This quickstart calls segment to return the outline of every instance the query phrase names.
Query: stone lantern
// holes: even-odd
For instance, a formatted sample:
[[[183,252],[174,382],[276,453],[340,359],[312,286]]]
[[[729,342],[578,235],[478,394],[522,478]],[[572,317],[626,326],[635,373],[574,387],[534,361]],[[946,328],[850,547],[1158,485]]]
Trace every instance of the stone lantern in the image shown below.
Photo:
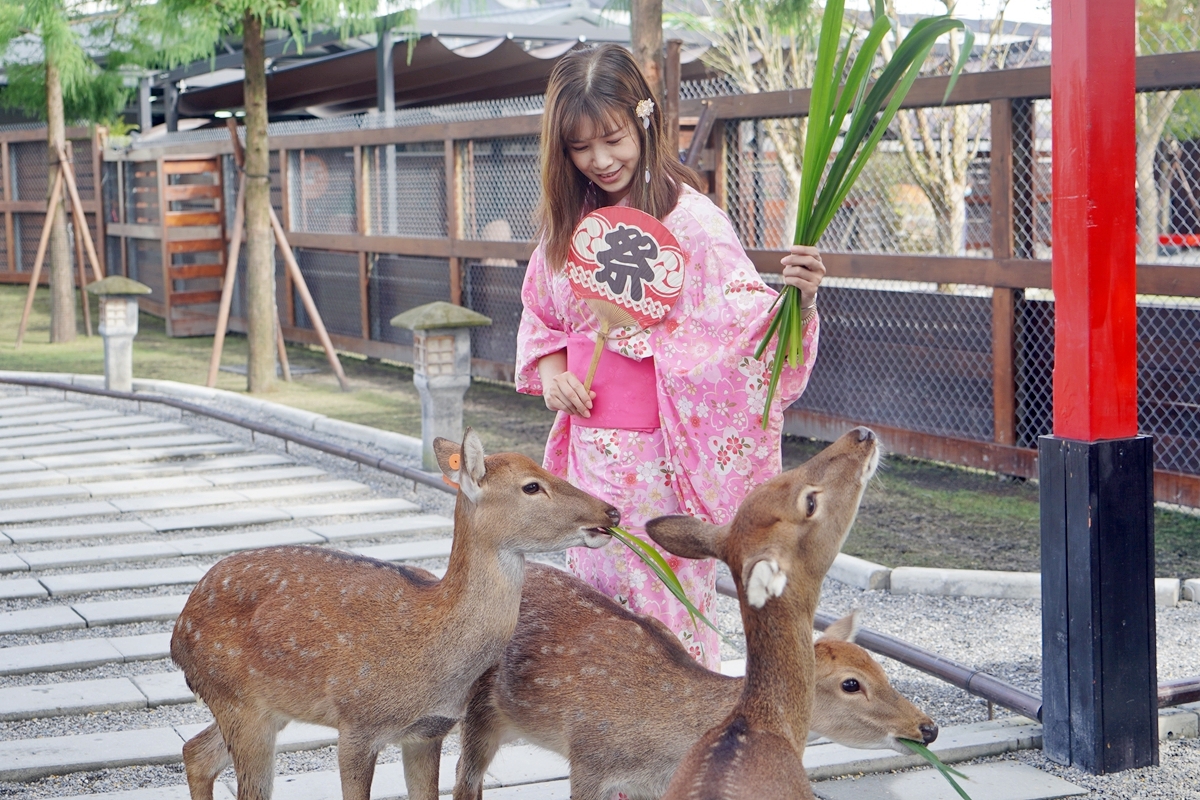
[[[138,296],[151,294],[151,287],[122,276],[110,276],[87,285],[87,291],[99,297],[99,331],[104,343],[105,389],[127,392],[132,391],[132,342],[138,331]]]
[[[470,344],[470,327],[491,325],[491,319],[472,310],[443,301],[423,305],[395,316],[390,323],[393,327],[411,330],[413,334],[414,383],[420,395],[422,412],[423,469],[435,472],[438,468],[432,445],[436,436],[460,442],[463,434],[463,398],[470,384],[471,349]]]

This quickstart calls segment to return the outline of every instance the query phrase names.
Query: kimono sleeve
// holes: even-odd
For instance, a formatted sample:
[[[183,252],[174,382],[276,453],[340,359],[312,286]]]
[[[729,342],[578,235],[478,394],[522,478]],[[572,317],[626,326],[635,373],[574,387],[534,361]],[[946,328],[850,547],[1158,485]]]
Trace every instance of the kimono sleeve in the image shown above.
[[[542,357],[567,348],[566,325],[560,312],[556,307],[551,284],[552,277],[540,245],[531,255],[521,291],[523,309],[517,339],[517,349],[515,369],[515,383],[517,391],[528,394],[542,395],[543,388],[537,366]]]

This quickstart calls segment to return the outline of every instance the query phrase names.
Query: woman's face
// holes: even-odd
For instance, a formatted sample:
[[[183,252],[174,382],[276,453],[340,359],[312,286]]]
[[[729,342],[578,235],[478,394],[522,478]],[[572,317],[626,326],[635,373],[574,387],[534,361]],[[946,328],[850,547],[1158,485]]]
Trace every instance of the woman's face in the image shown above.
[[[576,168],[605,194],[609,204],[616,204],[627,196],[638,169],[640,154],[640,141],[629,121],[611,121],[603,127],[585,121],[575,133],[576,138],[569,139],[566,144],[567,152]]]

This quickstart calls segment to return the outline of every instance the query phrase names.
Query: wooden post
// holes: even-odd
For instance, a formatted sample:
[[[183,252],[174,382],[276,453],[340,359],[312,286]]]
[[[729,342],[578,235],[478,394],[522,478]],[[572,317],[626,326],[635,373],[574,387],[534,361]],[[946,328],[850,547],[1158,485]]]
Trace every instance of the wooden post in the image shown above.
[[[19,271],[19,267],[16,263],[16,256],[13,215],[12,211],[5,211],[4,218],[6,241],[6,253],[8,270],[15,273]],[[10,158],[9,143],[5,141],[0,144],[0,159],[3,163],[0,167],[0,174],[3,180],[3,198],[6,203],[12,201],[12,180]]]
[[[88,283],[82,244],[82,234],[78,221],[73,225],[74,235],[75,255],[79,285],[79,290],[85,324],[85,334],[89,339],[92,335],[92,329],[90,313],[90,305],[86,287]]]
[[[31,311],[38,281],[42,267],[55,215],[60,202],[59,198],[62,190],[62,178],[63,170],[59,169],[56,174],[49,196],[45,221],[37,249],[26,300],[18,330],[15,349],[19,349],[22,343]]]
[[[86,220],[86,216],[77,189],[71,164],[67,157],[64,149],[60,147],[58,151],[58,156],[70,199],[77,226],[83,226],[83,241],[92,269],[95,280],[100,280],[104,277],[100,267],[99,261]]]
[[[445,197],[447,235],[450,241],[452,253],[454,242],[461,238],[462,228],[460,173],[455,142],[451,139],[445,139],[444,145]],[[452,255],[449,259],[450,302],[455,305],[462,305],[463,274],[462,259]]]
[[[994,439],[999,444],[1014,445],[1016,441],[1015,380],[1015,308],[1020,292],[1011,288],[997,286],[992,289],[992,327]],[[991,210],[991,242],[994,259],[1012,259],[1013,223],[1013,199],[1012,100],[998,99],[991,102],[990,206]]]
[[[245,179],[239,168],[239,175],[233,227],[229,234],[230,238],[226,261],[226,268],[219,307],[212,352],[206,384],[210,388],[215,387],[220,364],[230,311],[232,295],[236,281],[236,275],[244,223],[244,209]]]
[[[667,40],[666,47],[664,92],[663,101],[664,123],[666,127],[666,134],[672,145],[673,152],[678,153],[680,140],[679,108],[680,98],[681,72],[680,53],[682,41],[678,39]]]
[[[343,391],[349,391],[349,386],[337,355],[312,297],[277,216],[271,207],[270,212],[270,221],[275,234],[276,242],[282,252],[287,268],[290,273],[310,319]]]

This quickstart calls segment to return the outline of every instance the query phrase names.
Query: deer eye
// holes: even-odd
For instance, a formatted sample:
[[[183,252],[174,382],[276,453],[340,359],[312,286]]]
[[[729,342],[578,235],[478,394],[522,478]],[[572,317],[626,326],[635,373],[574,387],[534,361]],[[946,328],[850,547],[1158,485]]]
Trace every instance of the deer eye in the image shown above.
[[[525,494],[530,495],[537,494],[541,487],[539,483],[535,482],[531,482],[523,486],[522,490]]]
[[[857,693],[860,689],[860,684],[856,679],[850,678],[852,679],[847,679],[842,682],[841,686],[844,692],[851,693]]]
[[[815,492],[811,492],[805,497],[806,516],[811,517],[815,514],[817,507],[817,498]]]

